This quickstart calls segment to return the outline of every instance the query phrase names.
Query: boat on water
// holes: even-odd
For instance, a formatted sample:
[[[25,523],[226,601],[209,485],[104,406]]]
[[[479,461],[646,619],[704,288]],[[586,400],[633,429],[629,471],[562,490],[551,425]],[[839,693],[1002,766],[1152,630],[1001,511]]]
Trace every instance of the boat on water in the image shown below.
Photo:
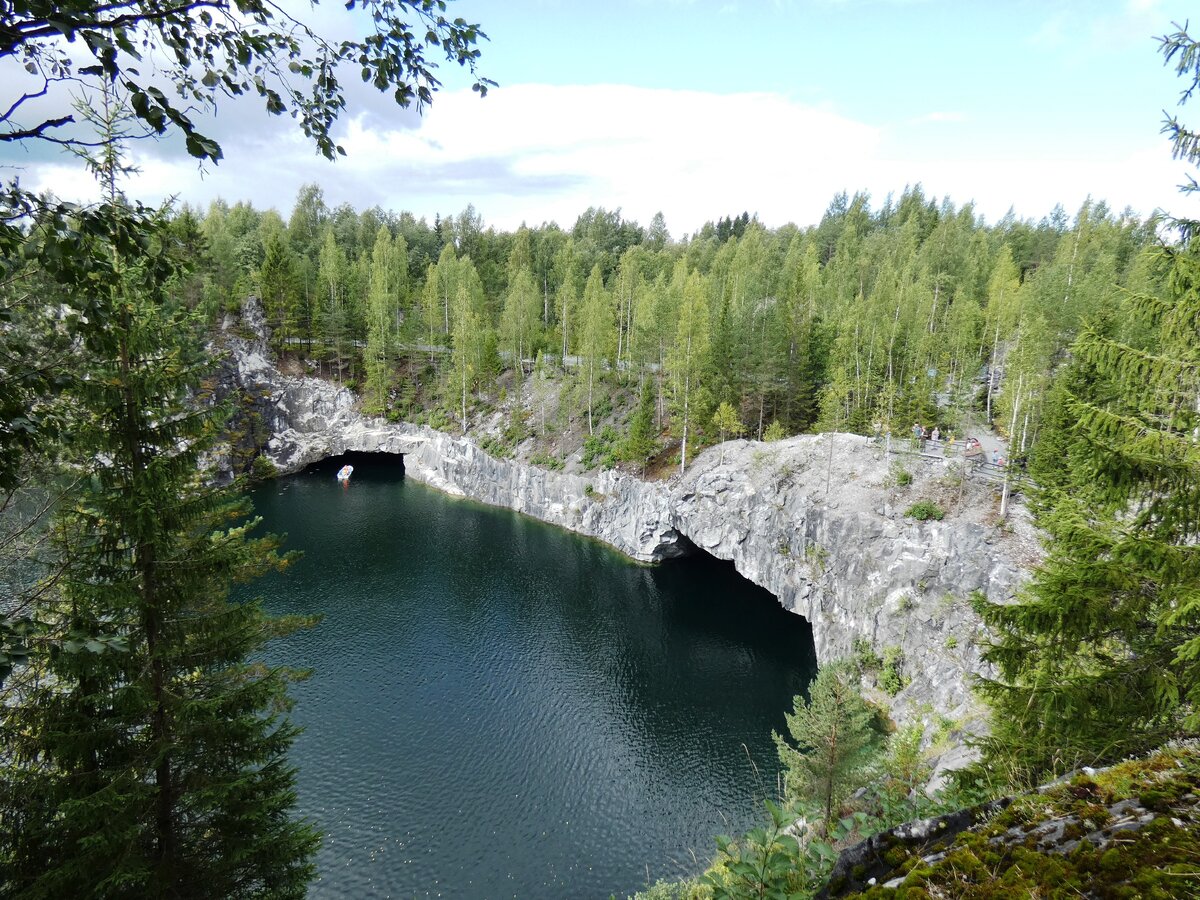
[[[341,482],[347,482],[350,478],[353,472],[354,466],[347,464],[338,471],[336,475],[336,479]]]

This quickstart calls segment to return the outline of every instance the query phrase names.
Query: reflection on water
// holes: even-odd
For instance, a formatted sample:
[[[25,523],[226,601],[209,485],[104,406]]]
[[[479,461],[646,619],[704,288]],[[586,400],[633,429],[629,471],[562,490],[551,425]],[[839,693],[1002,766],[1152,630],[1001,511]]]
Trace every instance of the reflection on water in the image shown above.
[[[712,835],[754,823],[761,796],[774,794],[778,767],[770,736],[814,670],[811,633],[801,618],[784,613],[772,597],[714,559],[702,556],[651,567],[638,566],[602,545],[515,514],[449,498],[403,478],[399,466],[359,453],[348,486],[333,478],[346,457],[256,490],[253,502],[271,530],[288,533],[287,548],[305,551],[291,571],[254,586],[273,613],[323,613],[321,626],[271,645],[271,661],[313,668],[313,678],[295,687],[295,720],[306,729],[292,752],[300,772],[300,807],[326,834],[311,897],[605,897],[698,869],[713,853]]]

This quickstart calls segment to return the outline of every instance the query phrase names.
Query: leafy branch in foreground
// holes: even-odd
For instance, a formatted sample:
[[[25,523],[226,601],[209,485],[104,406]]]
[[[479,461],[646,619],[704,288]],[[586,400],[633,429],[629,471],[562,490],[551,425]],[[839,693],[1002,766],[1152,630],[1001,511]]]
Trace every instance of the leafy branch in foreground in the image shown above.
[[[257,94],[270,114],[288,113],[328,159],[344,151],[331,136],[332,127],[345,106],[344,69],[350,69],[380,92],[390,91],[398,106],[424,109],[440,86],[430,51],[471,70],[474,90],[482,95],[495,83],[476,74],[479,40],[487,37],[477,24],[446,17],[446,0],[351,0],[345,6],[361,23],[369,23],[370,33],[357,40],[331,41],[275,4],[261,0],[193,0],[179,3],[168,0],[133,0],[115,3],[70,0],[52,5],[26,2],[5,5],[0,25],[0,62],[11,58],[25,70],[25,80],[13,79],[0,96],[0,142],[36,140],[65,145],[97,145],[69,126],[79,124],[73,114],[49,115],[42,112],[42,98],[53,100],[72,85],[102,81],[127,89],[136,116],[158,135],[177,128],[192,156],[217,162],[223,154],[218,142],[200,131],[194,119],[197,109],[212,113],[220,99]]]

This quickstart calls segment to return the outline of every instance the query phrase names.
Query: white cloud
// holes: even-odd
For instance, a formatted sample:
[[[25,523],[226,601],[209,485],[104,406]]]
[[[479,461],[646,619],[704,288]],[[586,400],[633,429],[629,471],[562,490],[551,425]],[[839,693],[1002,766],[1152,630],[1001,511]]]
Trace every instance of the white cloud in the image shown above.
[[[521,85],[493,90],[484,101],[469,91],[442,93],[424,119],[386,118],[374,109],[348,121],[340,138],[350,155],[332,166],[319,158],[287,121],[226,144],[226,161],[199,178],[194,163],[154,148],[136,147],[143,173],[128,192],[147,201],[171,195],[198,204],[217,196],[287,211],[304,181],[322,183],[327,202],[410,210],[419,215],[456,213],[472,202],[488,223],[504,229],[551,219],[568,226],[588,206],[620,207],[626,216],[645,223],[661,209],[674,235],[693,231],[707,220],[748,209],[770,225],[815,223],[837,190],[868,190],[876,200],[920,181],[928,195],[948,196],[959,204],[974,200],[980,213],[995,221],[1012,205],[1020,216],[1042,217],[1059,201],[1072,212],[1088,195],[1147,214],[1157,206],[1183,211],[1176,186],[1184,174],[1161,140],[1151,135],[1136,155],[1097,159],[1094,145],[1076,137],[1077,145],[1047,148],[1045,158],[988,157],[986,134],[979,140],[980,154],[947,160],[920,157],[920,147],[878,127],[771,93],[718,94],[612,85],[576,86]],[[30,165],[25,186],[52,189],[65,197],[80,196],[88,181],[73,164]],[[956,121],[952,114],[933,113],[927,121]],[[903,160],[890,152],[903,145]]]
[[[968,120],[966,115],[960,112],[944,111],[934,111],[911,119],[909,123],[914,125],[946,123],[962,123]]]

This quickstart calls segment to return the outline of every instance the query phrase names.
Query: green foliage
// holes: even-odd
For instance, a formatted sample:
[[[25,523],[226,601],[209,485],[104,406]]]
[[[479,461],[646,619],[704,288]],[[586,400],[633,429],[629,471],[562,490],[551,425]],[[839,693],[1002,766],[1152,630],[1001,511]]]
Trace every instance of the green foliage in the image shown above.
[[[364,411],[370,414],[381,414],[386,411],[391,390],[395,380],[396,328],[395,323],[400,304],[397,286],[399,279],[397,252],[388,229],[382,224],[377,233],[370,261],[367,306],[367,337],[364,359],[366,374],[364,390]]]
[[[518,270],[510,281],[509,289],[506,295],[500,321],[499,333],[502,346],[509,356],[513,370],[520,379],[524,377],[523,360],[532,355],[538,340],[540,328],[540,300],[530,271],[523,267]]]
[[[31,648],[18,702],[6,706],[0,728],[6,750],[0,790],[0,890],[5,895],[66,896],[189,894],[201,883],[206,893],[222,897],[269,890],[278,896],[302,896],[313,871],[310,859],[319,838],[311,826],[291,821],[295,775],[285,756],[296,731],[286,720],[288,671],[246,661],[270,638],[301,623],[270,620],[256,603],[229,603],[228,584],[283,566],[272,538],[251,538],[245,507],[203,482],[198,461],[220,436],[224,409],[194,406],[194,394],[211,365],[193,317],[168,294],[178,268],[162,220],[120,203],[97,208],[96,230],[74,235],[88,265],[56,272],[64,295],[86,298],[92,309],[78,327],[79,376],[69,387],[76,410],[69,461],[87,476],[57,514],[54,534],[63,573],[38,599],[45,632]]]
[[[864,674],[877,671],[882,666],[883,662],[868,639],[860,637],[855,637],[853,643],[851,660],[858,674]]]
[[[805,545],[804,552],[805,560],[817,574],[823,574],[827,566],[829,557],[829,551],[824,547],[814,542],[810,542]]]
[[[898,463],[893,463],[889,470],[889,482],[894,485],[900,487],[907,487],[913,483],[913,477],[911,473]]]
[[[889,646],[884,649],[878,676],[878,684],[889,696],[893,696],[910,683],[911,679],[903,673],[904,658],[902,649],[897,646]]]
[[[671,286],[682,296],[674,343],[667,357],[667,368],[672,384],[676,410],[679,414],[682,439],[680,459],[681,472],[686,470],[688,438],[693,427],[692,418],[706,375],[705,360],[710,347],[709,330],[709,315],[703,282],[697,273],[688,274],[685,266],[676,263]]]
[[[977,604],[994,637],[984,654],[1000,673],[980,687],[993,709],[994,730],[984,748],[990,765],[1018,782],[1034,782],[1083,764],[1093,765],[1145,751],[1176,735],[1195,732],[1200,723],[1200,556],[1195,551],[1200,525],[1200,452],[1194,439],[1200,419],[1195,400],[1200,391],[1197,362],[1200,345],[1200,248],[1187,228],[1185,242],[1156,254],[1167,279],[1162,294],[1127,293],[1121,315],[1141,347],[1114,338],[1112,325],[1103,319],[1082,331],[1071,349],[1076,361],[1056,400],[1068,447],[1063,473],[1046,473],[1052,467],[1035,456],[1046,486],[1038,504],[1038,521],[1049,536],[1047,556],[1017,604]],[[1182,31],[1163,40],[1164,56],[1194,61],[1199,45]],[[1190,80],[1185,100],[1200,82],[1200,75],[1190,62],[1179,70]],[[1185,142],[1182,155],[1194,162]],[[1168,124],[1178,139],[1177,121]]]
[[[599,433],[588,436],[584,442],[581,464],[584,469],[590,469],[598,464],[603,468],[612,468],[616,463],[619,457],[620,443],[620,436],[612,426],[605,426]]]
[[[884,790],[894,799],[908,800],[911,793],[923,787],[930,773],[930,768],[921,749],[924,733],[923,727],[917,723],[899,730],[889,736],[886,755],[882,765]]]
[[[746,430],[737,413],[728,402],[722,402],[712,418],[712,425],[718,432],[720,436],[720,442],[726,440],[726,436],[737,437],[741,436]]]
[[[266,456],[259,455],[255,458],[251,467],[250,476],[251,481],[263,481],[275,478],[278,474],[277,466]]]
[[[777,420],[772,420],[765,433],[763,439],[768,442],[773,442],[781,440],[787,436],[783,425]]]
[[[785,772],[785,797],[800,803],[809,804],[821,818],[824,833],[828,834],[841,805],[850,794],[869,780],[882,741],[873,726],[876,715],[861,696],[854,670],[847,662],[826,665],[809,686],[809,699],[797,695],[794,702],[794,711],[785,717],[791,744],[777,733],[773,735]]]
[[[333,141],[331,130],[346,101],[337,70],[344,64],[381,92],[389,92],[400,107],[428,105],[440,84],[426,55],[432,47],[474,73],[479,51],[475,45],[484,34],[477,25],[445,18],[435,5],[417,0],[366,4],[373,33],[359,40],[329,41],[268,4],[246,8],[246,18],[228,18],[201,5],[162,6],[147,2],[126,3],[118,7],[74,0],[47,8],[31,5],[16,6],[7,16],[0,48],[0,60],[11,59],[31,72],[50,79],[47,93],[65,107],[69,83],[90,78],[122,85],[129,93],[132,110],[151,132],[162,134],[173,127],[183,134],[189,155],[216,162],[223,156],[219,144],[202,133],[192,119],[196,109],[210,112],[221,98],[257,94],[270,114],[289,113],[329,159],[345,151]],[[25,115],[4,119],[3,140],[78,141],[60,130],[72,120],[38,111],[24,128]],[[140,60],[148,46],[159,51],[153,81]],[[492,81],[477,77],[472,88],[483,95]],[[32,96],[16,97],[10,116]],[[68,54],[63,37],[79,50]]]
[[[511,443],[502,435],[485,435],[479,439],[479,445],[482,450],[490,455],[499,459],[504,459],[509,458],[513,455],[514,449]]]
[[[532,465],[554,471],[560,470],[564,468],[564,462],[559,458],[552,456],[547,453],[539,451],[533,454],[528,462]]]
[[[945,515],[945,511],[935,502],[928,500],[922,500],[912,504],[904,514],[919,521],[942,520]]]
[[[580,311],[580,351],[583,358],[583,366],[587,387],[587,402],[589,435],[594,431],[594,391],[597,380],[602,377],[605,363],[612,352],[612,340],[615,330],[611,297],[605,289],[599,263],[593,267],[586,284]]]
[[[654,382],[649,376],[643,380],[638,407],[631,418],[629,432],[620,450],[620,456],[623,460],[643,462],[653,453],[656,446],[656,436],[654,430],[654,419],[655,405]]]
[[[836,859],[836,852],[828,842],[821,840],[809,841],[803,845],[787,830],[798,817],[797,809],[764,801],[770,819],[767,826],[752,829],[737,841],[724,836],[717,836],[718,860],[702,878],[702,883],[710,887],[714,900],[784,900],[811,895]]]
[[[228,603],[228,584],[283,566],[272,538],[251,538],[245,508],[205,483],[199,465],[220,435],[228,410],[212,404],[201,378],[213,369],[193,309],[235,311],[258,278],[279,351],[317,327],[337,378],[356,365],[354,342],[363,339],[360,260],[329,230],[297,228],[284,243],[281,221],[216,203],[201,232],[185,211],[174,223],[126,201],[117,189],[122,120],[135,117],[153,133],[177,129],[189,154],[216,162],[222,151],[190,118],[225,98],[256,92],[273,115],[289,111],[326,157],[341,152],[330,132],[345,103],[338,67],[348,65],[402,106],[428,103],[439,84],[426,57],[431,47],[474,72],[479,28],[441,15],[443,3],[367,3],[367,38],[332,42],[273,6],[58,3],[8,8],[0,34],[0,61],[24,68],[45,90],[26,92],[11,79],[0,122],[0,142],[46,140],[76,149],[101,148],[85,160],[103,181],[104,202],[80,210],[37,200],[12,183],[2,190],[0,224],[0,490],[12,489],[17,471],[50,452],[64,397],[70,407],[70,444],[53,448],[76,479],[58,509],[53,531],[58,576],[38,588],[34,615],[1,625],[0,672],[21,658],[23,684],[3,703],[0,797],[0,894],[7,896],[304,896],[317,832],[290,819],[296,791],[286,752],[296,732],[287,721],[289,672],[260,663],[265,642],[307,622],[271,620],[254,602]],[[79,87],[96,87],[97,108],[80,104],[84,117],[105,127],[94,143],[63,127],[78,121],[54,108],[55,99]],[[377,409],[388,390],[378,384],[391,340],[368,341],[368,385]],[[212,265],[204,279],[192,278],[180,260]],[[18,259],[27,268],[16,304],[11,287]],[[69,348],[74,368],[63,371],[57,353]],[[309,193],[314,213],[323,211],[319,189]]]

